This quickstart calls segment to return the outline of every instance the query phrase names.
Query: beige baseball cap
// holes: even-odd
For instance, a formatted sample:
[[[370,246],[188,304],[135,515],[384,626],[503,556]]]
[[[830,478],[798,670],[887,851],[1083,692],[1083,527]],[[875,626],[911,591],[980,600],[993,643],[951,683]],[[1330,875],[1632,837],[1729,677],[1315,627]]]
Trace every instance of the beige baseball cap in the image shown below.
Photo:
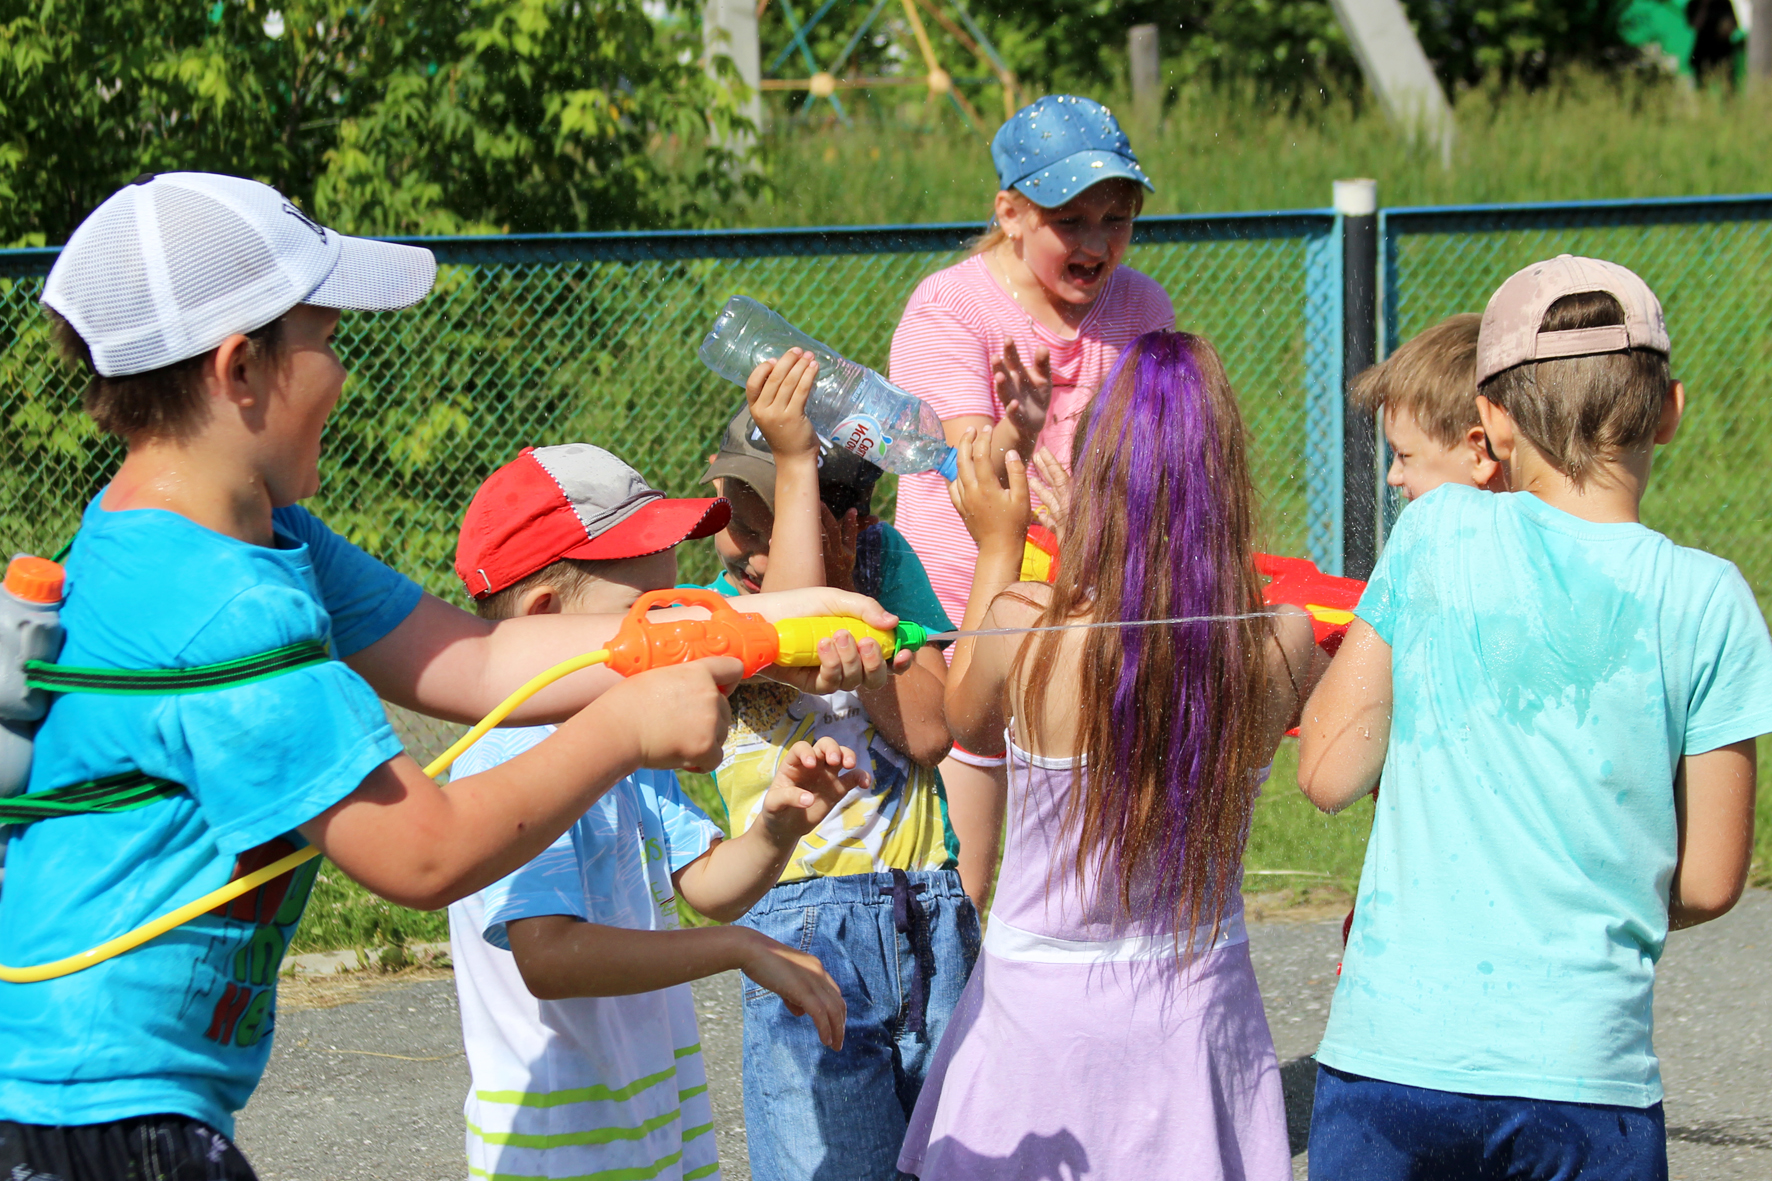
[[[1630,269],[1602,260],[1565,254],[1530,265],[1509,277],[1489,300],[1480,327],[1477,355],[1477,383],[1525,362],[1611,353],[1641,348],[1668,354],[1671,350],[1661,305],[1646,283]],[[1623,310],[1625,324],[1564,331],[1539,331],[1546,310],[1561,297],[1592,292],[1612,294]]]

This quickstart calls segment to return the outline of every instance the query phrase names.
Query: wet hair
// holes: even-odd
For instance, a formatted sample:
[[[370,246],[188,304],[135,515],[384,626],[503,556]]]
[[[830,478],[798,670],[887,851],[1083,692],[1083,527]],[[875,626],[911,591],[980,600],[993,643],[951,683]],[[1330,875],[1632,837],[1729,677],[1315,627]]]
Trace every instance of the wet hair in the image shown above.
[[[1353,381],[1348,398],[1354,407],[1372,416],[1384,411],[1408,413],[1423,432],[1445,448],[1459,445],[1470,429],[1481,425],[1476,406],[1476,356],[1481,315],[1466,313],[1448,317],[1410,339],[1383,362],[1361,372]]]
[[[1638,348],[1625,351],[1523,363],[1490,377],[1478,391],[1512,416],[1518,429],[1557,471],[1567,477],[1576,488],[1582,487],[1595,465],[1654,437],[1670,387],[1669,357],[1657,351]],[[1546,308],[1540,331],[1563,331],[1624,324],[1623,310],[1614,297],[1602,291],[1563,296]]]
[[[612,563],[594,560],[563,558],[550,564],[496,593],[474,600],[474,609],[482,619],[501,620],[518,616],[520,600],[527,591],[539,585],[550,584],[570,605],[599,578],[599,570]]]
[[[65,318],[46,306],[53,342],[66,361],[82,366],[89,378],[82,394],[82,407],[104,433],[126,439],[142,434],[181,436],[190,434],[205,421],[203,373],[215,354],[215,349],[148,372],[119,377],[104,377],[95,369],[88,344]],[[284,320],[280,317],[246,335],[250,357],[281,364],[285,357]]]
[[[992,249],[1009,239],[1008,232],[997,222],[994,212],[985,230],[967,244],[968,254],[978,254]],[[1038,205],[1017,189],[1007,190],[1012,202],[1023,211],[1036,211],[1042,218],[1064,205],[1049,209]],[[1122,176],[1098,183],[1123,185],[1130,189],[1133,195],[1134,217],[1143,210],[1145,190],[1135,182]]]
[[[1122,905],[1174,917],[1191,950],[1193,930],[1208,922],[1214,931],[1237,883],[1264,751],[1271,629],[1265,617],[1160,627],[1092,629],[1083,643],[1079,704],[1082,783],[1068,805],[1065,830],[1077,837],[1076,868],[1081,876],[1093,862],[1104,880],[1117,880]],[[1084,614],[1107,621],[1261,613],[1262,585],[1253,563],[1254,500],[1241,413],[1219,357],[1207,340],[1190,334],[1158,330],[1141,336],[1123,354],[1089,408],[1073,444],[1071,519],[1061,541],[1058,577],[1038,625],[1055,625]],[[1049,666],[1062,632],[1024,640],[1014,674],[1025,687],[1016,715],[1035,750],[1048,685],[1036,670]]]

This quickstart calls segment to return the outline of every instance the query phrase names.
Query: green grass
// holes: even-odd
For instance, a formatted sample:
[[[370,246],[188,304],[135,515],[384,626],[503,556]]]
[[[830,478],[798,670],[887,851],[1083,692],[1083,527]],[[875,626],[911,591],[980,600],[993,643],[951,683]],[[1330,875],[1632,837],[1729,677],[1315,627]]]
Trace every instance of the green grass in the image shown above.
[[[1459,133],[1450,169],[1442,166],[1437,152],[1410,143],[1377,113],[1341,103],[1303,105],[1296,114],[1277,102],[1231,92],[1195,91],[1169,110],[1158,127],[1128,126],[1135,151],[1156,187],[1144,210],[1151,214],[1326,207],[1334,178],[1375,177],[1384,205],[1488,203],[1760,192],[1772,187],[1772,94],[1735,95],[1719,90],[1696,93],[1677,85],[1571,75],[1553,88],[1533,93],[1464,93],[1456,104]],[[778,121],[765,143],[774,197],[747,210],[744,219],[756,226],[985,220],[996,188],[986,139],[945,116],[927,118],[911,107],[911,116],[858,121],[853,128]]]

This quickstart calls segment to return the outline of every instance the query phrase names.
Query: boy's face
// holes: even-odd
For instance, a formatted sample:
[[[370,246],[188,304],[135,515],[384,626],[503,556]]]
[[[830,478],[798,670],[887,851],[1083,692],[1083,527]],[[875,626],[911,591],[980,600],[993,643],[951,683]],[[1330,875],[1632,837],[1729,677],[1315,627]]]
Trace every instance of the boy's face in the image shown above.
[[[1499,465],[1489,457],[1484,446],[1485,437],[1481,427],[1473,427],[1458,443],[1449,447],[1426,433],[1408,411],[1386,409],[1384,413],[1384,436],[1394,456],[1385,480],[1389,486],[1401,489],[1408,500],[1412,501],[1445,483],[1458,483],[1498,491]]]
[[[675,588],[678,582],[678,566],[674,548],[660,553],[634,558],[601,562],[595,579],[568,596],[563,596],[558,587],[545,583],[531,587],[520,600],[516,610],[517,615],[564,614],[624,614],[645,592]]]
[[[749,484],[733,478],[722,478],[717,482],[721,493],[731,505],[731,516],[728,526],[715,535],[715,547],[731,581],[745,593],[758,593],[767,570],[769,548],[773,525],[773,514],[766,502]]]
[[[300,304],[284,316],[285,363],[261,365],[253,378],[266,389],[261,436],[266,446],[265,477],[272,504],[281,508],[315,494],[319,488],[318,466],[324,425],[340,398],[346,370],[332,348],[339,317],[338,311]]]
[[[678,582],[678,565],[674,548],[660,553],[600,565],[596,579],[572,598],[573,602],[564,609],[571,613],[594,614],[623,614],[646,592],[675,588]]]

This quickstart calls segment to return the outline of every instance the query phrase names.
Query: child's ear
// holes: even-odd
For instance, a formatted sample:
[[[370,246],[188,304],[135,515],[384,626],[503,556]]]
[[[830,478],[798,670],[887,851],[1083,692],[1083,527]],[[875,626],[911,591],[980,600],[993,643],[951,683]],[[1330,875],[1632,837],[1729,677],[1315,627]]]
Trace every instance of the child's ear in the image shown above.
[[[1676,380],[1671,383],[1663,406],[1662,413],[1653,440],[1655,445],[1664,445],[1671,442],[1676,434],[1682,418],[1685,404],[1685,394],[1683,383]]]
[[[542,583],[532,587],[525,591],[519,598],[516,615],[523,616],[553,614],[563,613],[563,598],[551,584]]]
[[[1491,450],[1487,434],[1481,426],[1474,426],[1467,431],[1464,441],[1471,465],[1472,482],[1476,487],[1495,490],[1492,486],[1501,472],[1501,465]]]

